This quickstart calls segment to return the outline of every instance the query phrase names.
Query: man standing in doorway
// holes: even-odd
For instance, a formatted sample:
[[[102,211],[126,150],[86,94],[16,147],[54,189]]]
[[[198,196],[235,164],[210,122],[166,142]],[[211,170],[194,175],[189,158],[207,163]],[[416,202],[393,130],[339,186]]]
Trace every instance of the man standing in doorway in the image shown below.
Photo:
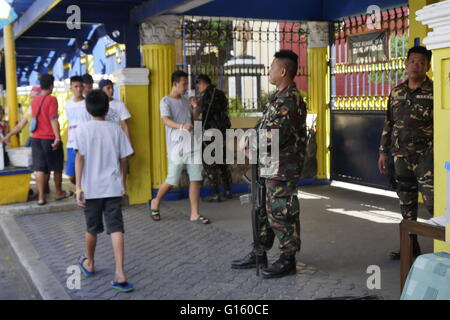
[[[391,153],[394,159],[394,168],[398,194],[400,201],[400,208],[403,219],[412,220],[417,220],[418,212],[418,190],[422,193],[425,205],[432,217],[434,213],[433,204],[434,200],[433,177],[434,173],[433,162],[433,83],[425,74],[430,70],[432,53],[423,46],[415,46],[408,51],[406,66],[408,77],[406,81],[393,89],[390,94],[385,123],[380,142],[379,170],[382,174],[386,174],[388,170],[388,154]],[[417,235],[413,235],[413,255],[418,257],[421,253],[417,239]],[[390,253],[391,259],[398,260],[400,256],[399,250]]]

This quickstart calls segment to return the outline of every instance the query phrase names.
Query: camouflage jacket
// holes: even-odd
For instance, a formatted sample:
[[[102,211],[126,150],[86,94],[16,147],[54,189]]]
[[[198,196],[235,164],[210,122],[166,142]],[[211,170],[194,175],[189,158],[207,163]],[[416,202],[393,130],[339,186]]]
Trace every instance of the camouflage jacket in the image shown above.
[[[271,130],[275,129],[279,129],[279,160],[270,162],[271,170],[265,171],[269,174],[260,173],[262,177],[272,179],[285,181],[300,178],[306,150],[306,139],[307,135],[306,122],[307,109],[302,97],[296,87],[295,82],[292,85],[282,91],[277,91],[274,95],[270,97],[268,102],[264,108],[262,117],[255,127],[261,134],[261,129],[266,129],[267,151],[265,155],[261,150],[261,161],[263,162],[264,158],[273,154],[272,145],[272,135]]]
[[[223,131],[231,127],[231,123],[228,114],[228,100],[226,96],[222,90],[218,89],[213,85],[211,85],[202,93],[200,101],[200,107],[202,118],[202,123],[204,124],[205,130],[212,128],[215,128]],[[211,107],[207,118],[208,109],[210,104],[211,103]],[[213,99],[212,104],[211,99]]]
[[[407,157],[433,150],[433,83],[428,77],[419,88],[413,90],[408,87],[408,80],[393,89],[390,94],[387,113],[381,138],[380,146],[379,150],[381,154],[387,154],[391,152],[393,156]]]

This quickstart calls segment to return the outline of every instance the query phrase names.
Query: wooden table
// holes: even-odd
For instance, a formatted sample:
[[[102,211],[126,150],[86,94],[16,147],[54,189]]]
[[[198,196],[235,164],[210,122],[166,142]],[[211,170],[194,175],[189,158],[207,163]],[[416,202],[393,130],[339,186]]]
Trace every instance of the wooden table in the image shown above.
[[[402,293],[409,271],[412,266],[413,262],[413,258],[412,235],[416,234],[417,235],[426,237],[431,238],[436,240],[445,241],[445,227],[435,226],[428,224],[410,220],[403,220],[400,224],[400,271],[401,291]]]

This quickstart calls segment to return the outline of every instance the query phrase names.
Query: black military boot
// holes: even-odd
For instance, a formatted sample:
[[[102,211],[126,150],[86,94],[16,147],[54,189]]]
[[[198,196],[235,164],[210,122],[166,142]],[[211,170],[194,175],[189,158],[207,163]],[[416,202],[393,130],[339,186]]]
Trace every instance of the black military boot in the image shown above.
[[[218,189],[217,185],[213,185],[212,188],[212,194],[204,198],[203,201],[208,202],[221,202],[222,200],[220,193]]]
[[[219,193],[214,193],[204,198],[203,201],[208,202],[221,202],[222,200],[222,199]]]
[[[267,279],[272,278],[277,278],[296,273],[296,264],[295,255],[287,255],[283,253],[278,260],[274,263],[268,268],[262,270],[261,274],[262,274],[263,278]]]
[[[254,249],[242,259],[232,261],[231,267],[234,269],[245,269],[256,268],[256,250]],[[267,256],[266,252],[264,250],[259,260],[261,269],[262,268],[267,268],[268,263]]]
[[[231,190],[225,190],[222,195],[224,198],[228,199],[232,199],[233,197]]]

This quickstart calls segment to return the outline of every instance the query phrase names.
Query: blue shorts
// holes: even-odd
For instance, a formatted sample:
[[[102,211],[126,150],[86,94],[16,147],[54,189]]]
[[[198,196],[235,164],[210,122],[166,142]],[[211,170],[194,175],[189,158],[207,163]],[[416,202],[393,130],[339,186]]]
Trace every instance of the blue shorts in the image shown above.
[[[67,148],[67,152],[66,169],[66,175],[70,177],[75,177],[75,163],[76,153],[74,149],[72,148]]]

